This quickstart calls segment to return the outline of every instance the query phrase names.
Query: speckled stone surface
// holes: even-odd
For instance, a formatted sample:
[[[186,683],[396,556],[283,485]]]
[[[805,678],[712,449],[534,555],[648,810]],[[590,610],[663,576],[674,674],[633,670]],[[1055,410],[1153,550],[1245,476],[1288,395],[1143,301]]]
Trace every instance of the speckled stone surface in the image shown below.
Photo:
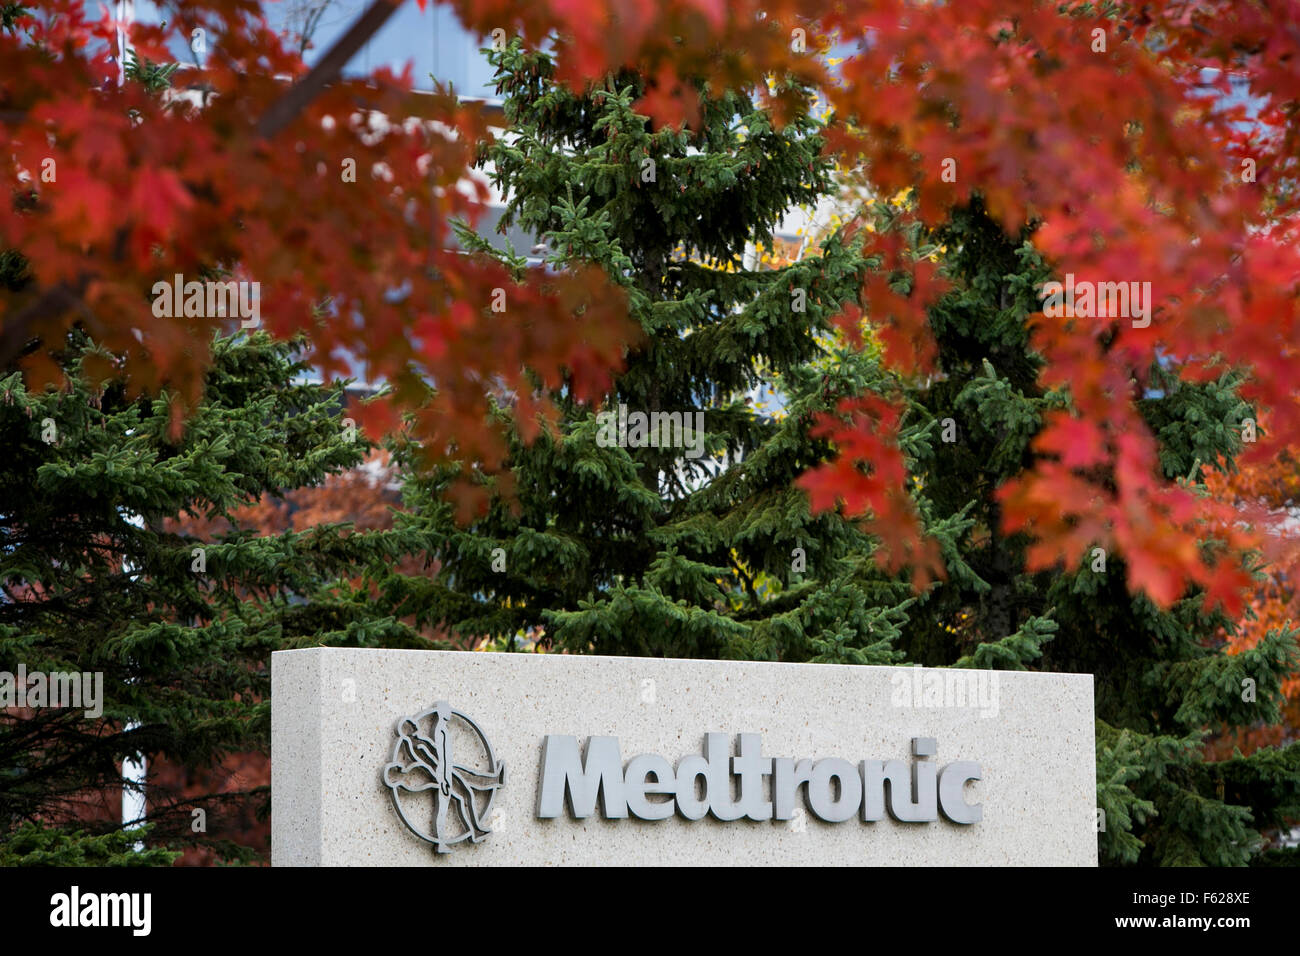
[[[911,706],[899,701],[900,684],[917,680],[912,668],[331,648],[275,652],[272,661],[272,853],[274,865],[460,866],[465,865],[1096,865],[1093,685],[1091,676],[997,671],[997,713],[970,706]],[[700,754],[706,732],[761,734],[764,756],[911,761],[912,737],[937,737],[939,766],[961,759],[981,763],[982,779],[966,784],[967,800],[983,805],[983,819],[976,824],[871,822],[824,823],[805,811],[786,821],[668,820],[535,818],[543,736],[549,734],[618,736],[624,762],[641,753],[662,754],[673,766],[684,755]],[[463,842],[441,856],[403,826],[381,772],[393,753],[396,721],[426,709],[443,699],[475,720],[507,767],[507,784],[497,793],[489,822],[493,832],[478,844]]]

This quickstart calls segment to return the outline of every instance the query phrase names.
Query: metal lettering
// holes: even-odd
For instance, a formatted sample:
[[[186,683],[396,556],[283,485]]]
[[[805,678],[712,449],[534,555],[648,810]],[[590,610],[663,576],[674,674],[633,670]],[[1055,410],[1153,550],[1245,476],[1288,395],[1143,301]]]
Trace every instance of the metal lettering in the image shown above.
[[[543,818],[562,816],[567,791],[571,813],[576,819],[586,818],[594,812],[598,794],[601,799],[604,817],[624,819],[627,815],[622,764],[617,736],[589,737],[585,762],[580,759],[577,738],[569,735],[547,735],[544,739],[542,753],[542,767],[537,816]]]
[[[886,814],[902,823],[925,823],[943,819],[966,826],[982,820],[982,805],[965,801],[964,784],[983,779],[979,763],[959,760],[940,769],[932,759],[938,750],[936,738],[912,738],[912,763],[902,760],[863,760],[856,766],[846,759],[832,757],[818,760],[763,756],[761,735],[750,733],[737,734],[734,757],[724,733],[707,733],[700,754],[683,755],[675,768],[658,754],[639,754],[622,769],[618,737],[590,737],[583,758],[576,736],[549,735],[544,738],[537,815],[545,819],[562,816],[566,807],[575,819],[593,816],[599,798],[603,817],[664,820],[676,814],[693,821],[711,814],[717,820],[792,820],[801,788],[810,813],[826,823],[845,822],[858,813],[864,822],[882,821]]]
[[[828,758],[817,761],[813,766],[807,787],[809,809],[815,815],[826,822],[841,822],[851,819],[857,811],[862,799],[862,782],[855,767],[849,761],[838,758]],[[837,780],[839,795],[837,800],[831,783],[832,779]]]
[[[944,767],[939,776],[939,799],[940,807],[945,817],[954,823],[961,824],[972,824],[982,820],[982,805],[978,804],[973,805],[967,804],[964,795],[964,786],[967,781],[982,779],[980,765],[972,761],[956,761]]]
[[[671,764],[664,758],[655,754],[641,754],[629,761],[625,772],[624,789],[628,811],[634,817],[647,820],[660,820],[670,818],[675,812],[674,800],[654,801],[646,799],[649,794],[674,796],[676,792],[676,781]],[[652,785],[647,779],[650,775],[654,775],[655,781]]]
[[[732,768],[739,780],[739,797],[737,809],[747,819],[758,821],[773,819],[773,802],[764,798],[764,778],[772,775],[773,758],[761,756],[761,735],[741,732],[738,736],[737,755],[732,760]]]

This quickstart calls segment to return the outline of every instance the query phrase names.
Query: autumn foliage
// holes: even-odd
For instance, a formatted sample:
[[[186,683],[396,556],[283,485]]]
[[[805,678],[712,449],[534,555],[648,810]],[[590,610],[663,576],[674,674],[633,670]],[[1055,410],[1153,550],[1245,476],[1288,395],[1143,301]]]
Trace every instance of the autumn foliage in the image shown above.
[[[1226,636],[1228,654],[1237,654],[1255,647],[1271,631],[1293,627],[1300,622],[1300,542],[1297,538],[1297,510],[1300,506],[1300,458],[1293,447],[1283,449],[1276,457],[1249,465],[1232,474],[1213,474],[1206,480],[1211,493],[1228,501],[1247,514],[1262,531],[1262,558],[1266,562],[1262,577],[1250,595],[1236,633]],[[1263,746],[1279,746],[1300,732],[1300,672],[1282,682],[1284,720],[1275,724],[1246,728],[1217,737],[1211,744],[1211,751],[1219,760],[1228,758],[1236,747],[1248,754]]]
[[[834,112],[826,139],[842,163],[883,194],[914,187],[918,219],[932,226],[975,193],[1010,233],[1033,222],[1033,243],[1058,272],[1086,281],[1150,281],[1156,302],[1152,320],[1036,316],[1034,346],[1047,360],[1042,385],[1068,385],[1075,413],[1054,417],[1037,440],[1038,463],[1002,490],[1006,530],[1033,534],[1032,567],[1070,565],[1089,544],[1125,555],[1130,585],[1167,607],[1194,584],[1235,611],[1250,580],[1236,554],[1259,540],[1236,524],[1230,505],[1162,481],[1156,443],[1136,408],[1158,357],[1176,356],[1180,376],[1203,380],[1235,366],[1251,369],[1243,394],[1273,425],[1257,452],[1300,440],[1300,408],[1289,400],[1297,334],[1294,157],[1300,75],[1299,3],[1183,2],[1120,4],[1104,17],[1091,5],[975,0],[943,4],[900,1],[833,5],[807,0],[536,0],[455,0],[460,20],[484,36],[498,27],[533,44],[554,35],[560,79],[578,88],[626,65],[654,79],[639,108],[659,123],[697,123],[700,86],[764,89],[766,77],[791,77],[821,86]],[[112,20],[87,21],[81,0],[39,3],[0,36],[0,146],[11,188],[11,213],[0,219],[0,244],[26,256],[30,279],[4,302],[0,362],[21,359],[33,385],[57,378],[51,351],[74,322],[126,361],[134,389],[168,388],[178,429],[197,398],[213,318],[154,319],[147,294],[157,280],[218,269],[260,284],[264,326],[278,336],[309,332],[322,370],[338,371],[349,356],[368,378],[393,384],[391,399],[368,407],[367,428],[388,431],[407,410],[430,458],[497,472],[507,445],[485,415],[493,398],[515,403],[525,429],[553,414],[545,390],[567,386],[581,400],[600,398],[633,335],[621,293],[596,274],[514,278],[498,265],[449,250],[449,219],[476,216],[486,195],[467,171],[488,128],[478,108],[447,96],[412,96],[410,74],[339,80],[337,57],[309,74],[249,0],[206,0],[179,6],[165,27],[128,26],[138,56],[164,60],[166,40],[205,28],[212,53],[187,97],[156,97],[117,79]],[[923,570],[935,560],[905,512],[889,403],[858,408],[831,433],[843,457],[808,478],[817,504],[867,516],[896,553]],[[905,249],[879,248],[882,278],[869,278],[859,299],[900,372],[921,376],[935,371],[925,308],[939,292],[933,272]],[[834,73],[816,53],[817,39],[831,34],[854,48]],[[376,1],[363,19],[373,31],[393,5]],[[769,95],[780,117],[790,91],[776,82]],[[1200,547],[1210,531],[1226,539],[1228,551]],[[498,289],[509,303],[504,314],[490,308]],[[349,159],[359,171],[354,183],[339,173]]]

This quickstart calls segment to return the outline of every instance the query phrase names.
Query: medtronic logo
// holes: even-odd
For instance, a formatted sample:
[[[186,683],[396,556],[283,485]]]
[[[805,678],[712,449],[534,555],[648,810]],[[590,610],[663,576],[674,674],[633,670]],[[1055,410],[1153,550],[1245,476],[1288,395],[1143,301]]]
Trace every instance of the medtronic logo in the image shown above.
[[[727,733],[707,733],[701,754],[684,755],[674,767],[660,754],[640,754],[624,765],[617,736],[589,736],[584,755],[574,735],[546,735],[543,739],[536,816],[542,818],[593,816],[600,803],[600,815],[610,820],[631,817],[654,822],[679,815],[689,820],[792,820],[801,796],[812,816],[826,822],[894,820],[907,823],[936,822],[942,817],[955,824],[970,825],[982,820],[982,804],[967,801],[966,785],[983,779],[980,764],[962,759],[940,766],[934,759],[939,748],[936,738],[911,738],[912,760],[800,759],[764,756],[760,734],[738,733],[733,754]],[[505,785],[505,770],[477,723],[441,700],[426,712],[398,720],[391,761],[383,767],[382,779],[404,824],[419,838],[433,844],[439,854],[466,840],[478,844],[490,831],[486,824],[497,790]],[[416,796],[429,792],[431,800]]]
[[[708,733],[702,754],[683,757],[674,769],[665,758],[651,753],[635,756],[624,769],[616,736],[590,736],[584,762],[575,736],[549,735],[544,739],[537,815],[543,819],[562,816],[566,802],[575,819],[593,814],[599,797],[605,818],[667,819],[676,813],[695,821],[709,814],[719,821],[792,819],[799,790],[804,790],[810,813],[827,822],[844,822],[859,814],[864,822],[883,820],[886,813],[900,822],[933,822],[942,815],[956,824],[974,824],[982,819],[982,805],[966,803],[965,784],[982,779],[979,763],[957,760],[941,768],[928,759],[938,752],[935,738],[912,738],[912,766],[901,760],[863,760],[857,765],[838,757],[814,760],[762,756],[760,734],[738,734],[736,754],[732,757],[727,734]],[[733,798],[733,775],[739,791]]]
[[[476,844],[492,831],[482,822],[489,817],[496,791],[505,784],[505,765],[497,760],[485,735],[474,721],[442,700],[417,716],[400,718],[396,727],[397,738],[390,763],[383,768],[382,779],[391,792],[394,805],[404,824],[418,837],[433,844],[437,853],[449,853],[453,845],[468,839]],[[432,802],[409,796],[431,791]]]

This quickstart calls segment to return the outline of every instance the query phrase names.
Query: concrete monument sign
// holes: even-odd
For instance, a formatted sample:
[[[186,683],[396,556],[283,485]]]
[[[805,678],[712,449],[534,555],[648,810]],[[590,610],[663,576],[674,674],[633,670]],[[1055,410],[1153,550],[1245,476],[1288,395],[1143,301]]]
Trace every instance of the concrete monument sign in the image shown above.
[[[314,648],[272,655],[272,854],[275,865],[394,865],[709,864],[1096,865],[1093,693],[1090,675],[547,655]]]

